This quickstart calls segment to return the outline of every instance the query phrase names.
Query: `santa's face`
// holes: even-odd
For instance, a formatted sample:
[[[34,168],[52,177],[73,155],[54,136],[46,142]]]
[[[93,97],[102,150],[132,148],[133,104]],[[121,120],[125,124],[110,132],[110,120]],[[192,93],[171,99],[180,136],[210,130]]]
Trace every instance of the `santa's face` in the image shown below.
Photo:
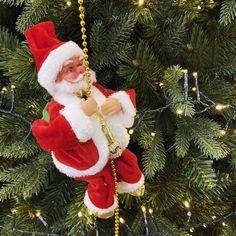
[[[61,92],[72,93],[77,92],[77,91],[82,89],[86,89],[87,86],[85,73],[86,71],[86,67],[84,66],[84,62],[83,58],[79,57],[72,57],[64,63],[64,64],[55,81],[55,87],[56,91]]]

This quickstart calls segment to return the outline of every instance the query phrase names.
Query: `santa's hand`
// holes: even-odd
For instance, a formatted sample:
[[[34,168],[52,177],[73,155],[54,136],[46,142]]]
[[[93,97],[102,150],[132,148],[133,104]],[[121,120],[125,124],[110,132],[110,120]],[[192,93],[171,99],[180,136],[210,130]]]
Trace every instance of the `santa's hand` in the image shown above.
[[[122,110],[122,108],[118,100],[119,99],[113,98],[107,98],[105,102],[101,107],[101,111],[104,116],[109,116],[114,114]]]
[[[79,104],[81,104],[81,107],[83,111],[87,116],[91,116],[92,115],[98,111],[98,106],[96,102],[93,98],[88,98],[87,100],[83,101]]]

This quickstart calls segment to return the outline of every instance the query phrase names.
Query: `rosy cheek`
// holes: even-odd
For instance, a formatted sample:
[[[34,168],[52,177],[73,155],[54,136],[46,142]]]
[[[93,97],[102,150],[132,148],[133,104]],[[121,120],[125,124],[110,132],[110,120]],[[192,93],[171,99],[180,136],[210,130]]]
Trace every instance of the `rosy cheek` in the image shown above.
[[[73,75],[76,79],[80,73],[77,69],[73,74]]]
[[[62,78],[62,80],[71,81],[73,78],[73,73],[69,72],[71,73],[65,73],[61,76]]]

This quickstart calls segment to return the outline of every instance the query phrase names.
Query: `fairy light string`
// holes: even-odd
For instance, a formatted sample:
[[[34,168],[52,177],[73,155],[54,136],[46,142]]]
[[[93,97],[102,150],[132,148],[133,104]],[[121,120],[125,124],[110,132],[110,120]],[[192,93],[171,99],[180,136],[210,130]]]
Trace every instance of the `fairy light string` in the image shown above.
[[[26,141],[29,136],[30,136],[32,127],[31,126],[31,122],[27,120],[24,116],[18,113],[14,112],[13,112],[15,104],[15,95],[14,91],[15,89],[15,85],[11,85],[11,106],[9,110],[1,108],[3,101],[4,95],[7,91],[7,88],[3,87],[0,94],[0,113],[4,114],[5,115],[9,115],[19,119],[28,125],[29,125],[29,129],[26,135],[23,140],[23,144]]]
[[[197,72],[194,72],[193,74],[195,81],[195,87],[194,91],[196,94],[196,100],[192,101],[193,104],[199,104],[205,107],[200,110],[194,112],[195,116],[196,115],[202,114],[212,109],[214,109],[219,112],[220,112],[227,108],[232,110],[233,111],[231,116],[226,120],[225,129],[227,131],[229,127],[236,115],[236,106],[230,105],[231,104],[226,105],[215,102],[208,97],[200,91],[198,84],[198,76]],[[186,88],[188,84],[186,81],[187,70],[183,70],[184,75],[185,85],[183,99],[179,100],[180,101],[171,102],[165,93],[164,89],[162,91],[167,103],[165,106],[155,109],[149,109],[139,113],[139,117],[133,127],[129,129],[129,134],[133,134],[134,132],[140,125],[145,118],[147,114],[154,113],[161,113],[168,108],[174,107],[176,105],[181,104],[185,104],[188,99],[188,95],[186,92]],[[184,111],[177,108],[176,113],[179,116],[184,115]],[[159,83],[160,87],[163,88],[164,83]]]
[[[195,224],[196,225],[191,225],[187,224],[189,223],[187,220],[187,223],[185,227],[178,228],[177,231],[180,232],[188,232],[192,233],[200,228],[206,228],[221,222],[223,227],[227,226],[227,225],[224,221],[232,217],[236,216],[236,210],[234,210],[220,216],[219,217],[213,216],[211,221],[204,222]],[[13,219],[12,228],[1,225],[0,226],[0,230],[2,229],[3,232],[18,232],[27,235],[37,235],[58,236],[64,236],[66,235],[55,233],[49,233],[46,228],[46,232],[40,232],[24,230],[16,228],[16,218],[13,216],[17,213],[14,211],[12,211],[13,217]],[[131,228],[127,225],[124,218],[120,217],[119,219],[120,223],[126,227],[128,232],[132,233],[132,235],[141,236],[149,235],[150,236],[158,235],[161,233],[159,232],[155,232],[147,234],[138,235],[133,232]],[[149,214],[150,214],[150,218],[146,216],[146,220],[148,224],[148,219],[153,219],[155,218],[153,213],[154,213],[152,209],[147,210],[149,211],[144,211]],[[81,219],[83,216],[82,212],[79,212],[78,215]],[[100,234],[97,234],[98,228],[93,227],[96,232],[96,236]],[[143,206],[142,205],[141,210],[143,213]]]

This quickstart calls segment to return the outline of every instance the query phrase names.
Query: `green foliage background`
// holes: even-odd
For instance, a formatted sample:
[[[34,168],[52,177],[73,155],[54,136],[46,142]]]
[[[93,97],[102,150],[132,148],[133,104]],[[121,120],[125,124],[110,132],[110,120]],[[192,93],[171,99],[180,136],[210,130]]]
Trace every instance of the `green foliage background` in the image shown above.
[[[194,1],[174,0],[145,0],[143,6],[139,6],[137,0],[85,0],[87,29],[91,67],[97,74],[97,80],[107,88],[118,89],[135,88],[137,96],[137,110],[136,125],[144,111],[159,109],[169,103],[176,103],[160,112],[148,112],[133,134],[129,148],[138,156],[141,167],[146,177],[146,194],[140,198],[135,198],[128,195],[120,195],[121,215],[125,220],[130,229],[121,224],[121,235],[141,235],[145,233],[145,228],[141,206],[145,205],[147,209],[153,209],[153,215],[147,213],[150,234],[159,235],[190,235],[189,231],[178,230],[184,227],[191,227],[200,222],[211,221],[213,215],[218,216],[236,210],[236,128],[235,124],[236,90],[236,20],[236,0]],[[31,135],[24,141],[30,126],[20,118],[5,113],[0,110],[0,225],[11,229],[13,217],[10,209],[16,209],[16,228],[32,231],[44,231],[44,226],[33,216],[39,208],[49,225],[49,231],[63,235],[84,235],[85,229],[78,215],[79,211],[87,212],[82,202],[86,187],[84,183],[75,181],[59,173],[53,165],[50,154],[42,151]],[[27,28],[41,21],[51,20],[55,23],[58,36],[61,40],[73,40],[81,46],[80,22],[77,2],[73,0],[70,7],[62,0],[51,1],[45,0],[0,0],[0,89],[6,86],[7,90],[2,97],[1,109],[8,110],[11,106],[11,84],[15,85],[15,105],[13,111],[31,122],[40,117],[43,109],[49,98],[44,89],[40,87],[37,81],[37,73],[32,55],[22,33]],[[225,220],[225,227],[220,223],[196,230],[192,235],[236,235],[236,217]],[[113,219],[103,220],[97,219],[100,235],[113,235]],[[176,104],[183,99],[183,69],[189,69],[189,100]],[[196,100],[196,93],[191,90],[194,85],[194,79],[192,75],[194,71],[198,71],[201,102]],[[95,235],[91,218],[87,213],[83,217],[83,222],[87,222],[86,229],[87,235]],[[187,210],[182,203],[186,200],[190,202],[192,216],[187,226]],[[21,234],[0,228],[0,235],[21,235]],[[222,111],[217,111],[214,106],[218,103],[229,106]],[[181,109],[182,114],[176,114]],[[226,130],[225,136],[221,130]]]

